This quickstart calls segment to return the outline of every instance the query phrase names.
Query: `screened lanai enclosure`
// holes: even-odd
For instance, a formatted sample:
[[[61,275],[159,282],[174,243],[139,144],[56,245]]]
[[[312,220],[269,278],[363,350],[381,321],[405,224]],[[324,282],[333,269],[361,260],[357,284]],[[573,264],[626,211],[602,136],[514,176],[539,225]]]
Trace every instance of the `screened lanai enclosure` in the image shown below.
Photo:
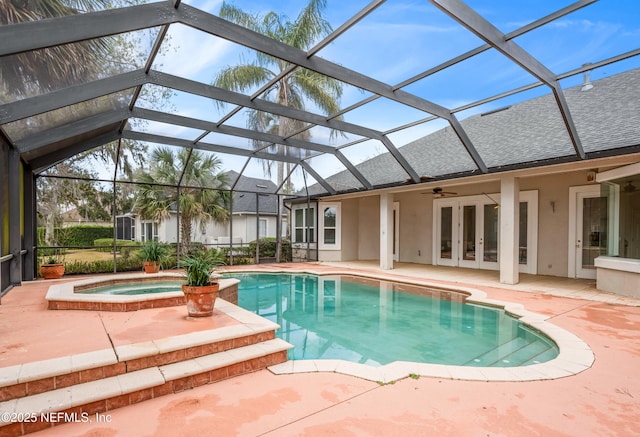
[[[478,0],[364,1],[310,0],[286,2],[219,1],[51,0],[39,2],[0,1],[0,212],[4,218],[0,241],[0,290],[34,278],[44,257],[62,255],[67,263],[98,263],[100,271],[130,270],[134,249],[152,239],[175,247],[176,260],[196,247],[222,249],[230,262],[292,261],[292,245],[295,260],[318,259],[312,248],[319,217],[292,215],[292,205],[343,194],[447,181],[466,177],[639,152],[638,107],[579,107],[567,95],[569,89],[592,87],[592,82],[639,68],[638,27],[623,27],[633,14],[611,11],[610,2],[593,0],[542,2],[482,1]],[[553,147],[538,147],[521,126],[530,120],[517,120],[502,137],[486,142],[482,118],[543,95],[552,98],[553,106],[539,126],[542,135],[554,138]],[[600,128],[591,124],[593,114],[616,110],[615,125],[624,133],[619,141],[593,141]],[[421,139],[437,132],[446,148],[421,144]],[[465,122],[476,119],[473,130]]]

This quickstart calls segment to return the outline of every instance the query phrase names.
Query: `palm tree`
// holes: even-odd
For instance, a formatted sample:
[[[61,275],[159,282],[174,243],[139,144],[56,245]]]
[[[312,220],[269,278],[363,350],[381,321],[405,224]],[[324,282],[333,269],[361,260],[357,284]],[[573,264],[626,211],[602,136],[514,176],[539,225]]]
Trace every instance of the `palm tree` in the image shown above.
[[[9,57],[0,64],[0,83],[4,89],[0,90],[0,95],[7,93],[22,97],[76,84],[94,76],[109,49],[108,45],[104,39],[97,39],[24,53]],[[104,0],[0,0],[0,25],[11,24],[74,15],[83,12],[103,9],[108,2]]]
[[[299,49],[308,51],[317,40],[329,34],[332,30],[330,24],[322,17],[322,12],[326,5],[326,0],[311,0],[293,23],[285,16],[270,12],[263,16],[249,14],[223,1],[220,13],[221,17]],[[298,67],[281,77],[270,89],[265,92],[264,99],[298,109],[304,109],[307,99],[312,102],[327,115],[334,114],[340,109],[338,103],[342,93],[342,84],[338,81],[315,72]],[[222,70],[211,83],[215,86],[240,92],[247,92],[264,84],[288,70],[291,64],[258,52],[254,61],[248,64],[228,67]],[[249,128],[285,136],[304,127],[304,122],[276,116],[258,111],[252,111],[247,122]],[[277,167],[277,180],[280,187],[284,178],[284,164],[279,161]],[[281,154],[291,153],[281,145],[276,145],[274,150]],[[267,145],[254,141],[254,147],[261,148]],[[308,131],[297,138],[308,139]],[[271,168],[268,164],[265,168],[267,173],[271,174]]]
[[[181,254],[186,254],[190,246],[193,223],[198,221],[203,231],[208,221],[223,223],[229,221],[230,195],[226,174],[221,172],[221,160],[213,154],[207,155],[195,150],[181,149],[176,152],[166,147],[160,147],[152,151],[150,159],[151,166],[148,172],[143,172],[140,179],[142,183],[134,209],[144,219],[160,220],[168,218],[172,211],[176,211],[179,205],[181,241]]]

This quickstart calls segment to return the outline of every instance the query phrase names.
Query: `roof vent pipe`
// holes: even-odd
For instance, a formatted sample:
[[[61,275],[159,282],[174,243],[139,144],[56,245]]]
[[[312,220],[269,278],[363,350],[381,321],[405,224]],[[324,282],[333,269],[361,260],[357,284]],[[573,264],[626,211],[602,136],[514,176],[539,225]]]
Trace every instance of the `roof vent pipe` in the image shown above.
[[[591,78],[591,70],[588,70],[583,73],[583,84],[581,88],[581,91],[587,91],[593,88],[593,85],[590,80]],[[583,67],[585,67],[592,64],[588,63],[587,64],[583,64]]]

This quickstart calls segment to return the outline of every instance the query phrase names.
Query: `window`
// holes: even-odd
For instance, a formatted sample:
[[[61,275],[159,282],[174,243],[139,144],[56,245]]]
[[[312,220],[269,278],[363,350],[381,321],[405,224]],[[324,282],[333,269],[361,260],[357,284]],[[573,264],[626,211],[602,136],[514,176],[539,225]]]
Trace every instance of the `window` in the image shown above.
[[[601,173],[598,179],[601,183],[601,195],[608,200],[601,215],[600,224],[591,226],[589,238],[591,242],[598,243],[607,248],[606,255],[616,257],[631,259],[640,259],[640,173],[640,164],[633,164],[629,166]],[[611,174],[615,178],[609,179],[607,173]]]
[[[315,207],[305,208],[307,207],[299,207],[294,209],[294,223],[293,221],[294,228],[293,243],[315,243]]]
[[[340,211],[340,203],[319,203],[320,218],[319,237],[320,249],[325,250],[340,250],[341,246]]]
[[[267,219],[260,219],[259,222],[259,238],[263,238],[267,237]]]
[[[116,238],[119,240],[135,240],[135,219],[129,216],[117,216],[116,219]]]
[[[159,241],[158,234],[158,222],[141,222],[141,241],[145,242],[153,240],[155,241]]]

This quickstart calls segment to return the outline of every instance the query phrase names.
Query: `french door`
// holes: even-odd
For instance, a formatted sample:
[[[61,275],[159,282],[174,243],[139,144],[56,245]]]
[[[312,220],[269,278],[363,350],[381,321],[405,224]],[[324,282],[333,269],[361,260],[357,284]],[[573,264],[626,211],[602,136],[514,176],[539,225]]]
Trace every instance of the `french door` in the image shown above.
[[[437,264],[471,268],[498,269],[498,210],[495,204],[487,204],[480,200],[457,200],[453,201],[438,202],[437,211]]]
[[[493,270],[499,270],[500,216],[499,210],[500,194],[485,195],[479,196],[471,196],[434,200],[434,245],[433,258],[434,264]],[[537,191],[520,192],[520,228],[519,253],[520,271],[533,274],[537,269]]]
[[[599,184],[594,186],[570,187],[570,218],[569,241],[569,277],[592,279],[596,279],[595,258],[606,253],[607,218],[608,212],[607,197],[601,197]]]

